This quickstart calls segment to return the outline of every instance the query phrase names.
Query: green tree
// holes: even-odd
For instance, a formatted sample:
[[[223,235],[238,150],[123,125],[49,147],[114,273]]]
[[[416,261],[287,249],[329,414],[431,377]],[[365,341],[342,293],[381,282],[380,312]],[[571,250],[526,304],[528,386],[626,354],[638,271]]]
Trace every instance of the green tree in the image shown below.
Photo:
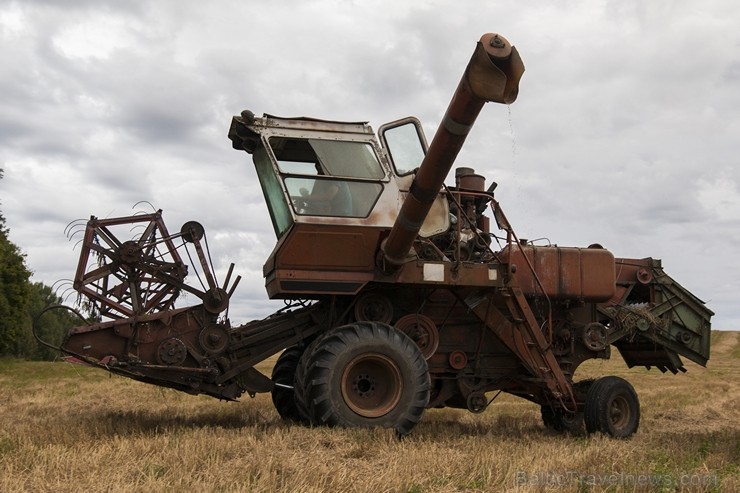
[[[10,355],[31,359],[56,359],[59,355],[58,351],[39,343],[34,336],[33,325],[36,320],[37,335],[44,341],[54,346],[59,346],[70,327],[87,323],[68,310],[58,309],[46,311],[39,319],[39,314],[48,306],[62,304],[62,300],[55,294],[52,288],[41,283],[30,283],[31,272],[25,265],[25,254],[10,240],[4,217],[0,211],[0,355]],[[4,172],[0,167],[0,180]]]
[[[32,284],[29,308],[29,316],[35,322],[36,335],[43,341],[55,347],[60,347],[64,337],[71,327],[85,324],[88,322],[81,319],[68,310],[62,309],[56,309],[48,310],[39,316],[44,309],[53,305],[61,305],[63,300],[47,285],[38,282]],[[59,357],[60,353],[54,349],[39,343],[33,335],[32,328],[30,324],[19,339],[18,344],[22,351],[19,355],[30,359],[55,360]]]
[[[8,239],[9,230],[5,227],[5,219],[0,212],[0,354],[18,354],[17,340],[25,328],[30,326],[30,316],[28,312],[31,290],[31,285],[29,281],[31,274],[25,264],[25,256],[16,245]],[[0,169],[0,180],[2,177],[2,169]]]

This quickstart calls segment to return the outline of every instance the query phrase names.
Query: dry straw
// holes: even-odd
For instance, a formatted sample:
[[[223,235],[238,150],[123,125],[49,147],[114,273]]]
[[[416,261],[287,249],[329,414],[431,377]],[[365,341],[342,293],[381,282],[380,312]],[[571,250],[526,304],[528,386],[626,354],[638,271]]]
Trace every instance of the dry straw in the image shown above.
[[[0,360],[0,491],[121,491],[326,492],[583,491],[740,491],[740,342],[737,332],[714,332],[712,357],[707,369],[688,363],[688,373],[676,376],[643,369],[627,370],[617,353],[609,362],[592,362],[579,369],[582,377],[616,374],[630,379],[642,400],[642,427],[632,439],[621,441],[599,436],[585,437],[556,435],[542,426],[537,405],[503,395],[481,416],[450,409],[430,409],[412,435],[400,441],[389,430],[352,430],[302,427],[281,422],[267,394],[235,404],[166,390],[65,363],[43,363]]]

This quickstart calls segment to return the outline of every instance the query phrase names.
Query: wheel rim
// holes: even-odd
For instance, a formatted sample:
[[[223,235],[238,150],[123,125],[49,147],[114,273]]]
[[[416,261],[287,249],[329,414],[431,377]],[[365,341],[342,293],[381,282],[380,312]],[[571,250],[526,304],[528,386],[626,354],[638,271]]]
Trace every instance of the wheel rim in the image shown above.
[[[617,431],[622,429],[630,423],[631,411],[628,400],[623,396],[619,395],[612,400],[609,406],[608,415],[611,424]]]
[[[400,371],[396,363],[385,355],[373,353],[357,356],[346,366],[342,375],[341,388],[343,398],[348,407],[354,412],[364,417],[373,418],[382,416],[393,410],[400,401],[403,385]]]

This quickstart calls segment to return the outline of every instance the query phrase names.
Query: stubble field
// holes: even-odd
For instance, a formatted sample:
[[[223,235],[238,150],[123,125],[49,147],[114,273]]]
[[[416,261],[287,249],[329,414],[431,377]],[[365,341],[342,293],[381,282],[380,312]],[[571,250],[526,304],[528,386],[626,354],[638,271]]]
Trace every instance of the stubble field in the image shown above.
[[[713,332],[713,354],[707,369],[687,362],[688,373],[675,376],[654,370],[627,369],[615,350],[611,361],[590,363],[578,371],[581,377],[615,374],[626,378],[634,385],[641,400],[642,414],[639,432],[629,440],[560,435],[543,428],[538,406],[503,394],[481,415],[451,409],[429,410],[412,435],[400,441],[388,430],[313,429],[281,422],[267,393],[238,403],[222,402],[205,396],[192,396],[109,375],[102,371],[69,364],[0,360],[0,491],[124,491],[325,492],[592,491],[740,491],[740,341],[739,332]],[[270,360],[259,368],[269,374]]]

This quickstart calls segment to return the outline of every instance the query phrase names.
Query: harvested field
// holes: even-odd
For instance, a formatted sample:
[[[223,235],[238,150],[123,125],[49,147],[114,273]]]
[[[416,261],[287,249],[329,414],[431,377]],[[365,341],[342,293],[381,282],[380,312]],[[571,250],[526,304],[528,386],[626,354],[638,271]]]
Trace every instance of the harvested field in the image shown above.
[[[582,377],[612,374],[627,378],[637,390],[643,408],[640,430],[631,440],[557,435],[542,426],[538,406],[504,394],[481,415],[450,409],[430,410],[411,436],[398,441],[391,431],[308,428],[281,422],[267,393],[238,403],[221,402],[205,396],[193,396],[108,375],[102,371],[68,364],[0,360],[0,491],[155,491],[344,492],[564,491],[740,491],[740,339],[737,332],[713,332],[713,350],[708,369],[687,362],[688,373],[674,376],[654,370],[627,369],[616,351],[611,361],[586,364],[580,372]],[[259,368],[269,372],[270,361]]]

